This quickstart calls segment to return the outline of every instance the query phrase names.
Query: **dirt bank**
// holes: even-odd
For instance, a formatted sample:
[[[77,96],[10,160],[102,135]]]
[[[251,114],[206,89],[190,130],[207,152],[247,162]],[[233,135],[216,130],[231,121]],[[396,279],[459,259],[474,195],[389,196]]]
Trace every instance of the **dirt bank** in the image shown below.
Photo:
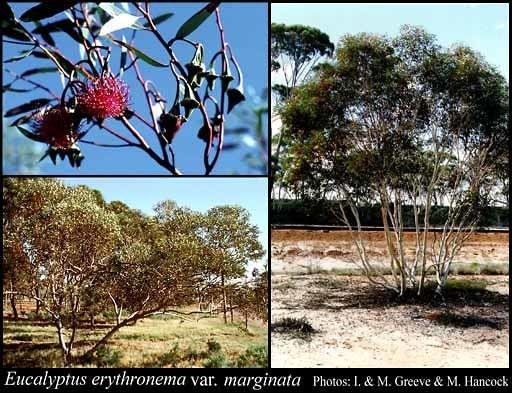
[[[357,254],[348,231],[280,230],[272,230],[272,273],[293,273],[318,272],[342,269],[356,269],[358,260]],[[454,260],[454,268],[461,264],[474,264],[474,273],[485,272],[485,267],[508,273],[509,250],[508,243],[509,233],[475,233],[470,237]],[[376,264],[388,265],[387,249],[383,232],[368,231],[364,233],[364,238],[367,242],[367,253],[371,261]],[[415,234],[407,231],[404,235],[405,253],[407,257],[413,257],[415,250]],[[432,233],[429,240],[433,241],[440,238],[438,233]]]

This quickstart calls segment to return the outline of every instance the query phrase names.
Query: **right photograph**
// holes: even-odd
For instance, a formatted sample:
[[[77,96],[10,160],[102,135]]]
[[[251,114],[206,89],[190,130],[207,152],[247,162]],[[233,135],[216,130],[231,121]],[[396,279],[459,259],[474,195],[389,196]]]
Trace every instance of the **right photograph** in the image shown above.
[[[271,178],[271,366],[278,368],[336,367],[341,368],[509,368],[509,18],[509,4],[273,4],[271,8],[272,157]]]

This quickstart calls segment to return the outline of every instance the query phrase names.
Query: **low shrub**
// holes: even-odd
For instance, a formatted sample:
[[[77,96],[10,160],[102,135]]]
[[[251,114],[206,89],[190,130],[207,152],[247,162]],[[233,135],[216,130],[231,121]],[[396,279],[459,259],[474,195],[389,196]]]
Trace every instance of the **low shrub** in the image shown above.
[[[246,351],[240,354],[237,359],[233,362],[232,366],[239,368],[262,368],[267,367],[268,363],[268,352],[266,346],[260,345],[262,346],[253,346],[249,347]]]
[[[93,357],[93,362],[99,367],[120,367],[121,353],[119,350],[112,349],[107,346],[101,346],[96,352]]]
[[[285,317],[271,324],[271,331],[276,333],[280,333],[291,334],[299,338],[310,338],[312,334],[316,332],[310,323],[306,318],[297,318]]]

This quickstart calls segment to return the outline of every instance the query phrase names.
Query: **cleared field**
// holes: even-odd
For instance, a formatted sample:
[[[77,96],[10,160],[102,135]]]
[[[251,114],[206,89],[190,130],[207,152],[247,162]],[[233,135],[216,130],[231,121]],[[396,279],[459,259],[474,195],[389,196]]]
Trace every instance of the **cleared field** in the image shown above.
[[[467,242],[454,262],[444,302],[433,296],[433,286],[419,299],[400,300],[389,292],[369,284],[356,265],[357,258],[348,231],[272,230],[272,340],[271,358],[273,367],[334,367],[349,368],[372,367],[433,367],[509,367],[509,288],[508,284],[509,244],[507,233],[476,233]],[[369,231],[364,233],[367,242],[368,254],[372,262],[386,272],[387,250],[383,232]],[[405,233],[406,255],[412,255],[414,248],[414,233]]]
[[[150,318],[138,321],[135,325],[122,328],[99,353],[96,359],[84,367],[261,367],[265,367],[267,363],[267,325],[260,322],[250,322],[248,331],[242,324],[224,324],[220,318],[207,318],[196,321],[184,321],[180,319],[166,316]],[[4,367],[63,367],[55,329],[52,325],[38,325],[27,322],[4,321],[3,328],[4,351],[3,355]],[[104,333],[104,329],[78,329],[77,349],[84,349]]]
[[[345,368],[380,367],[391,368],[424,367],[428,368],[449,367],[509,367],[509,293],[507,276],[465,276],[452,281],[452,290],[448,292],[446,306],[419,301],[408,303],[397,302],[384,293],[373,288],[361,277],[330,274],[282,275],[272,276],[272,323],[281,322],[285,317],[308,322],[315,331],[308,334],[295,331],[272,333],[271,361],[273,367],[336,367]]]

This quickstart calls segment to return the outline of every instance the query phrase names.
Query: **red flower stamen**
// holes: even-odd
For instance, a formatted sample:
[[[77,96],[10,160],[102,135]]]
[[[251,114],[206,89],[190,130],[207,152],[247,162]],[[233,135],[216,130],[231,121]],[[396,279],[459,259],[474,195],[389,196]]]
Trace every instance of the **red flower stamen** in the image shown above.
[[[51,146],[60,149],[68,149],[75,143],[78,138],[78,132],[74,128],[73,116],[63,108],[59,107],[55,107],[44,111],[37,114],[34,120],[34,133],[39,136]]]
[[[123,115],[127,107],[128,102],[129,90],[127,86],[123,81],[119,80],[112,76],[106,76],[97,78],[90,82],[77,96],[78,102],[78,111],[89,117],[93,117],[101,121],[109,117],[118,117]]]

